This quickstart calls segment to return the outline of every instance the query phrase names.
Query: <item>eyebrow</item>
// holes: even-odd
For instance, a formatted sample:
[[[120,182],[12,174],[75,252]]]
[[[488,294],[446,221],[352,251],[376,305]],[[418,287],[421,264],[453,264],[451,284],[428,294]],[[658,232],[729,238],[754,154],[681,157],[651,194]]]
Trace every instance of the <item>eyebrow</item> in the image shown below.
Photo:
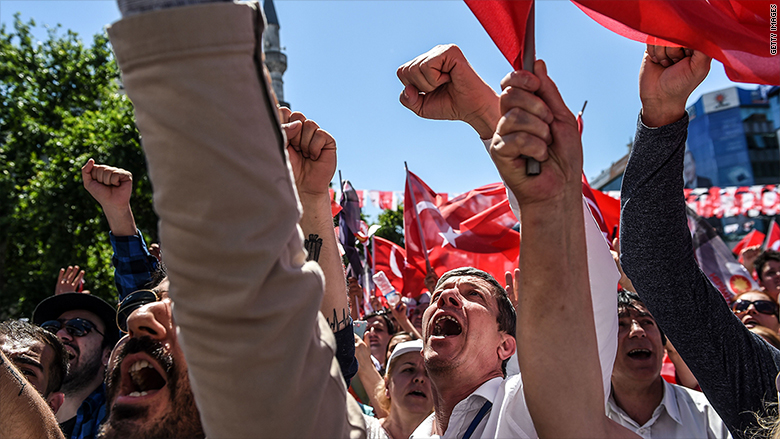
[[[21,364],[28,365],[34,367],[43,372],[43,366],[37,361],[23,354],[21,355],[15,356],[11,359],[14,364]]]

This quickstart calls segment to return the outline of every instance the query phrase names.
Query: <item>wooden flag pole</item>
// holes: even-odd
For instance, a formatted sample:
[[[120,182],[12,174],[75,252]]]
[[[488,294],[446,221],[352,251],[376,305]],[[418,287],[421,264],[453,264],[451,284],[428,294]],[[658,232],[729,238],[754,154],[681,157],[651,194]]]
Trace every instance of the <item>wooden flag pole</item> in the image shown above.
[[[535,21],[535,1],[531,6],[528,17],[522,57],[523,69],[532,73],[534,73],[535,52],[535,31],[534,27]],[[526,157],[526,175],[537,175],[541,173],[541,169],[540,164],[537,160],[530,157]]]

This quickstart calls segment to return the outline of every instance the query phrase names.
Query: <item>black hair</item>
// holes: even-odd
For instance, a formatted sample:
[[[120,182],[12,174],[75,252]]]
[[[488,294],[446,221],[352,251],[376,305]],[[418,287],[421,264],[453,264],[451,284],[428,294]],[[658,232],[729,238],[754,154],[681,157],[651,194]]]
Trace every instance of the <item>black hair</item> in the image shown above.
[[[439,286],[449,279],[455,277],[472,276],[487,281],[491,286],[493,290],[493,294],[496,299],[498,307],[498,315],[497,317],[498,329],[516,338],[516,325],[517,319],[515,309],[510,300],[504,287],[490,274],[484,271],[471,267],[462,267],[445,272],[437,283],[434,290],[438,290]],[[506,377],[506,366],[509,360],[507,359],[502,362],[502,372]]]
[[[385,322],[387,330],[389,335],[393,335],[397,332],[395,326],[389,316],[387,311],[383,310],[382,311],[378,311],[364,316],[363,320],[367,321],[371,318],[377,317],[381,317]]]
[[[770,261],[775,261],[780,262],[780,252],[768,249],[764,251],[756,258],[754,263],[756,272],[760,280],[762,280],[762,271],[765,265]]]
[[[636,309],[637,304],[646,308],[646,306],[635,292],[629,291],[619,287],[617,296],[618,300],[617,304],[618,312],[619,314],[621,310],[628,308],[632,308]],[[666,346],[667,339],[663,331],[656,321],[656,325],[658,328],[660,333],[662,345]],[[655,320],[651,313],[650,316]]]
[[[59,339],[56,335],[40,327],[25,321],[17,320],[7,320],[0,323],[0,333],[10,339],[16,341],[39,341],[52,348],[54,354],[48,370],[48,380],[46,384],[46,389],[41,389],[41,393],[45,398],[53,392],[59,391],[63,381],[68,372],[68,354],[63,343]]]

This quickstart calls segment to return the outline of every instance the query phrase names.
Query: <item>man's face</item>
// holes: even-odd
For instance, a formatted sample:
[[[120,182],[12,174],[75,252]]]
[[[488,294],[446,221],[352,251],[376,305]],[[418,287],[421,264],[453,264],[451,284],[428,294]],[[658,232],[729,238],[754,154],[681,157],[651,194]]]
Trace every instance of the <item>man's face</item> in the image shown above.
[[[47,396],[47,390],[52,363],[54,359],[54,349],[50,346],[39,340],[26,338],[22,340],[12,340],[4,335],[0,334],[0,349],[38,392],[42,396]]]
[[[384,365],[386,358],[385,356],[388,343],[391,337],[384,318],[376,316],[368,319],[367,328],[364,337],[364,339],[369,346],[372,354],[378,361]]]
[[[776,302],[778,298],[778,294],[780,294],[780,261],[770,260],[762,267],[761,273],[759,273],[759,282],[769,296]]]
[[[424,343],[423,356],[427,370],[432,374],[462,369],[468,375],[483,377],[502,376],[501,362],[514,353],[515,343],[508,346],[503,343],[508,338],[513,338],[497,328],[498,304],[492,292],[490,283],[478,277],[462,276],[451,278],[439,285],[432,295],[431,302],[423,317],[423,335]]]
[[[102,427],[99,437],[104,439],[129,437],[140,438],[198,438],[204,435],[187,374],[187,365],[177,339],[175,325],[172,318],[171,302],[167,295],[167,280],[160,287],[161,300],[147,304],[134,311],[128,318],[127,323],[129,334],[120,340],[111,354],[106,381],[107,389],[108,421]]]
[[[661,369],[664,352],[660,331],[653,317],[644,305],[632,301],[630,306],[620,309],[619,316],[618,348],[613,373],[613,380],[639,381],[647,383],[659,378]]]
[[[410,320],[413,326],[421,333],[424,331],[422,329],[423,325],[423,316],[429,305],[428,303],[418,303],[414,308],[410,314]]]
[[[93,384],[96,376],[103,377],[105,356],[108,351],[102,347],[104,334],[106,329],[101,319],[94,313],[84,310],[73,310],[63,313],[58,319],[61,323],[76,318],[84,319],[95,325],[99,332],[92,330],[80,337],[70,334],[64,325],[56,334],[63,343],[69,356],[69,372],[63,382],[62,391],[67,395],[83,390],[85,387]]]
[[[780,327],[777,316],[770,314],[759,312],[754,304],[750,304],[747,308],[741,311],[735,311],[735,315],[739,318],[746,327],[751,328],[757,325],[765,327],[775,332],[777,332]],[[756,292],[749,292],[743,294],[738,297],[737,301],[746,301],[753,302],[762,300],[765,301],[773,301],[768,295]]]

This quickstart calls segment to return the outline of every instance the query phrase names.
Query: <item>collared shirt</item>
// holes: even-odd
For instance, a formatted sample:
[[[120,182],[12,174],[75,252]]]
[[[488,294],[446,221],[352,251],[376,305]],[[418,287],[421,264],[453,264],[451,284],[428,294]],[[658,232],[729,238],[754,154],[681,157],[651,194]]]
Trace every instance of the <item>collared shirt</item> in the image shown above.
[[[93,438],[97,435],[99,428],[106,419],[107,411],[105,389],[104,385],[101,385],[84,400],[77,411],[76,420],[70,439],[89,439]]]
[[[112,262],[115,268],[115,282],[118,292],[120,301],[129,294],[144,287],[152,278],[152,274],[156,271],[158,263],[156,258],[149,253],[141,233],[138,229],[135,236],[116,236],[109,232],[110,241],[114,251]]]
[[[608,399],[607,408],[607,416],[621,425],[635,432],[644,439],[661,438],[731,438],[728,429],[707,400],[703,393],[663,381],[664,387],[664,396],[659,406],[655,409],[651,418],[644,425],[640,425],[631,418],[617,404],[612,396]]]

